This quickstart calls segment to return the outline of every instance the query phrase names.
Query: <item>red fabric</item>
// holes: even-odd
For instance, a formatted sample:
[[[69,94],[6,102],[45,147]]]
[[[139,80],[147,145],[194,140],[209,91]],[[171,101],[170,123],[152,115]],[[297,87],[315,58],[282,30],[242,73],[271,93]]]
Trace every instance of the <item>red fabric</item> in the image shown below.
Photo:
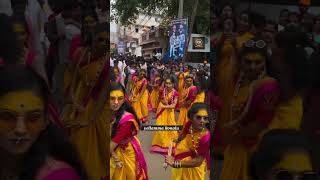
[[[220,147],[223,147],[224,145],[222,141],[222,136],[221,138],[222,134],[221,136],[221,131],[219,127],[216,127],[214,131],[213,137],[212,138],[212,142],[215,148],[216,146]]]
[[[208,98],[211,110],[214,111],[221,109],[221,108],[223,104],[222,100],[211,91],[209,91],[208,94]]]
[[[74,54],[79,46],[80,46],[81,42],[81,35],[77,35],[73,37],[70,45],[69,52],[69,58],[70,60],[74,60],[76,58],[72,58],[74,57]]]
[[[198,150],[198,154],[206,159],[207,169],[208,170],[210,170],[210,163],[211,165],[210,160],[211,162],[210,153],[210,141],[211,139],[210,132],[207,132],[201,139],[199,143],[199,145],[197,149]]]
[[[26,56],[26,60],[25,63],[27,66],[31,66],[36,56],[37,55],[33,52],[29,51],[28,52]]]
[[[58,15],[54,13],[52,14],[48,17],[48,21],[54,21],[56,16]]]
[[[268,127],[274,116],[275,108],[280,94],[280,90],[278,85],[276,81],[268,81],[270,82],[265,82],[256,90],[252,99],[252,104],[251,102],[249,113],[248,111],[247,117],[243,119],[244,121],[240,124],[244,127],[253,122],[258,122],[265,127]],[[243,139],[244,145],[249,148],[250,147],[257,143],[257,138],[255,137],[253,138],[247,138]]]
[[[59,169],[52,172],[42,180],[59,180],[57,179],[64,180],[64,179],[71,180],[80,180],[80,178],[77,173],[73,169],[69,168],[64,168],[66,169]]]
[[[5,65],[5,61],[1,58],[0,59],[0,65]]]
[[[185,124],[183,128],[183,134],[187,135],[187,134],[191,133],[189,131],[192,124],[191,125],[191,121],[189,121],[186,123]]]
[[[250,109],[248,113],[248,116],[243,123],[243,125],[249,124],[250,122],[255,121],[259,122],[265,126],[266,127],[268,126],[272,119],[274,115],[274,108],[277,104],[280,93],[280,89],[276,81],[271,81],[265,83],[255,91],[255,93],[252,99],[252,103],[250,107]]]
[[[120,126],[118,126],[116,135],[112,138],[112,141],[117,144],[121,144],[119,143],[124,140],[132,137],[132,132],[136,131],[135,130],[134,124],[131,122],[129,121],[124,123]]]
[[[210,141],[206,141],[203,145],[202,143],[201,145],[198,149],[198,153],[199,155],[204,157],[205,158],[207,157],[209,152],[210,152]]]

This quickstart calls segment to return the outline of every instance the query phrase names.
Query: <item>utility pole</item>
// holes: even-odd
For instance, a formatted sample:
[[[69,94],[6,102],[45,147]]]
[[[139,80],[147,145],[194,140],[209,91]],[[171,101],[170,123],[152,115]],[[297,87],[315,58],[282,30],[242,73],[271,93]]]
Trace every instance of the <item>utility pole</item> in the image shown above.
[[[185,62],[187,55],[187,49],[189,45],[189,42],[192,32],[195,21],[195,17],[196,15],[199,2],[199,0],[195,0],[194,2],[194,6],[191,17],[191,20],[189,24],[189,28],[186,42],[185,47],[185,51],[184,51],[185,53],[183,57],[182,61]]]
[[[183,6],[184,0],[179,0],[179,5],[178,18],[180,18],[180,20],[183,16],[183,8],[184,4]]]

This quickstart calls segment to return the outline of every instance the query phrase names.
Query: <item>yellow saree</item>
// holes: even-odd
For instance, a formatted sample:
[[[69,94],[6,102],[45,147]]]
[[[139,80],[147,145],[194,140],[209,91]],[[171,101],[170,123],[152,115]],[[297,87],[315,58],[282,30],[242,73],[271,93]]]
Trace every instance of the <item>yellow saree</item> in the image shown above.
[[[160,100],[160,82],[161,78],[159,77],[157,77],[154,81],[154,85],[156,85],[156,86],[152,88],[152,91],[150,95],[150,99],[153,112],[154,111],[156,111],[158,107]]]
[[[108,120],[110,115],[106,98],[106,91],[108,83],[107,78],[107,74],[109,69],[107,66],[107,58],[103,57],[94,61],[81,65],[77,70],[78,78],[74,78],[75,82],[70,83],[75,85],[75,88],[69,88],[74,97],[74,104],[65,107],[62,119],[65,127],[70,131],[70,139],[79,153],[81,160],[90,179],[95,180],[100,180],[107,176],[107,172],[106,167],[108,163],[107,159],[109,155],[107,150],[109,145],[108,146],[109,133]],[[86,51],[82,48],[79,48],[76,53],[80,53],[79,57]]]
[[[147,172],[147,168],[143,153],[142,152],[140,142],[136,136],[139,130],[139,126],[134,119],[133,115],[127,113],[120,121],[118,129],[121,129],[122,125],[128,122],[132,122],[134,125],[134,130],[130,139],[123,139],[118,146],[115,151],[116,155],[123,164],[123,167],[119,168],[115,168],[115,163],[113,158],[110,158],[110,180],[119,180],[117,179],[124,180],[147,180],[148,178]],[[132,131],[132,129],[128,129],[128,131]]]
[[[187,113],[191,106],[195,100],[197,93],[197,88],[196,86],[192,86],[188,88],[183,88],[181,95],[179,93],[179,104],[180,110],[178,122],[178,125],[183,125],[189,121],[187,115]]]
[[[234,98],[234,100],[232,112],[233,112],[232,117],[243,117],[240,123],[237,123],[245,128],[252,123],[256,123],[258,122],[267,129],[267,128],[271,121],[274,116],[274,111],[278,100],[279,92],[279,88],[275,80],[271,78],[265,77],[252,85],[248,84],[243,86],[239,88],[238,96]],[[220,180],[228,180],[232,179],[243,180],[250,180],[250,177],[248,173],[249,164],[249,160],[259,140],[260,134],[254,137],[243,137],[237,133],[230,137],[233,138],[234,142],[228,143],[224,152],[224,162],[222,171],[220,176]]]
[[[179,136],[177,131],[156,131],[153,138],[152,142],[152,146],[150,152],[152,153],[156,153],[160,154],[167,155],[169,146],[173,139],[175,139]],[[165,109],[163,108],[164,104],[160,102],[156,115],[156,125],[160,125],[165,126],[163,125],[170,126],[175,126],[176,124],[175,117],[175,113],[174,109]],[[175,89],[173,91],[167,94],[166,96],[164,92],[163,92],[161,97],[162,101],[168,102],[168,105],[171,105],[174,101],[174,99],[178,98],[178,94]]]
[[[141,122],[146,123],[148,120],[148,101],[149,95],[148,90],[144,87],[147,87],[147,81],[146,79],[138,80],[140,79],[135,79],[134,85],[132,87],[130,97],[131,104],[137,115],[137,116]]]
[[[205,159],[199,167],[189,168],[174,168],[172,169],[172,173],[171,180],[205,180],[206,176],[206,170],[209,169],[208,166],[210,159],[209,151],[210,151],[209,145],[210,141],[210,135],[209,131],[202,132],[195,132],[194,135],[194,139],[200,139],[198,146],[198,147],[193,146],[192,137],[190,133],[186,133],[186,131],[184,130],[186,134],[186,136],[177,146],[175,152],[175,156],[174,156],[176,160],[184,161],[188,161],[192,159],[195,155],[195,150],[197,150],[198,154],[199,155],[203,156]],[[189,129],[191,124],[189,121],[184,128]]]

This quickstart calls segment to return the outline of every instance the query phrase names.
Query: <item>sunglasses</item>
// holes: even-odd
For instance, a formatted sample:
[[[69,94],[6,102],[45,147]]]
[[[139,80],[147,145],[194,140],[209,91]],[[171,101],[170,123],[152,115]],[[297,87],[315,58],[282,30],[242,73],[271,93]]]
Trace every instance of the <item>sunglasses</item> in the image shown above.
[[[274,175],[275,179],[278,180],[319,180],[319,176],[314,172],[308,172],[296,173],[292,173],[287,170],[278,170]]]
[[[248,48],[252,48],[255,47],[261,49],[265,47],[266,47],[266,45],[265,41],[261,40],[256,41],[252,40],[248,40],[248,41],[244,43],[244,46]]]

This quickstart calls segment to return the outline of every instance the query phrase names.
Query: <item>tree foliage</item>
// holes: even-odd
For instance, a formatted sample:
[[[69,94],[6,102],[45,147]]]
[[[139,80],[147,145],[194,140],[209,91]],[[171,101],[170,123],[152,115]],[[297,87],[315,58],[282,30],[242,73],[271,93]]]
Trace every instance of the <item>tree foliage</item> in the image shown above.
[[[140,13],[148,15],[152,15],[154,14],[158,15],[162,17],[162,21],[160,24],[165,30],[169,25],[171,20],[177,18],[178,14],[179,4],[179,0],[115,0],[111,5],[112,11],[113,11],[112,15],[112,19],[124,26],[131,25],[135,23],[137,18]],[[210,0],[201,0],[198,7],[194,29],[194,33],[200,33],[209,34],[210,26]],[[184,9],[183,16],[190,19],[194,5],[193,0],[184,0]]]

